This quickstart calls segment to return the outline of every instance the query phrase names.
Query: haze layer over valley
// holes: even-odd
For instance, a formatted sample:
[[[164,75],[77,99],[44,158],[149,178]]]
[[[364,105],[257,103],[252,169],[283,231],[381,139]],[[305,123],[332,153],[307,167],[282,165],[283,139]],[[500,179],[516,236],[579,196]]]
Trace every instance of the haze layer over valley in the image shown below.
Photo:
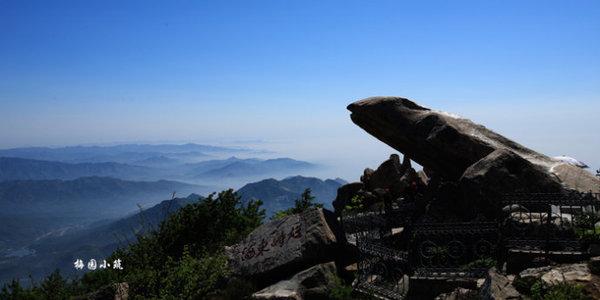
[[[281,156],[277,153],[258,147],[238,146],[228,147],[187,143],[183,144],[124,144],[104,146],[33,147],[0,149],[0,216],[2,220],[0,235],[0,281],[5,282],[14,278],[27,279],[29,274],[38,279],[57,268],[65,274],[73,274],[72,261],[80,257],[103,259],[116,249],[136,240],[136,235],[155,229],[162,220],[186,204],[197,201],[212,193],[231,188],[239,191],[243,201],[261,199],[269,217],[278,211],[290,208],[305,189],[310,188],[317,200],[329,208],[339,186],[346,182],[341,179],[322,180],[311,176],[331,172],[331,166]]]

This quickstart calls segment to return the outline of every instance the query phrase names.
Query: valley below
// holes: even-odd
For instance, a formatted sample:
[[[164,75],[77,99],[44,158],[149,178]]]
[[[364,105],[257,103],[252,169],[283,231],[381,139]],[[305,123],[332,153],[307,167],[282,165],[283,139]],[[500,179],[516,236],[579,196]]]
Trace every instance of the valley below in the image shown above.
[[[165,218],[185,205],[199,201],[211,193],[231,188],[237,191],[243,202],[261,199],[268,218],[278,211],[290,208],[305,189],[310,188],[317,201],[330,208],[338,187],[347,182],[341,179],[324,180],[299,175],[318,171],[323,168],[317,164],[284,157],[252,157],[261,151],[242,148],[232,148],[193,144],[177,145],[145,145],[85,146],[54,148],[21,148],[0,150],[0,247],[0,283],[6,283],[15,278],[25,285],[37,282],[57,268],[66,276],[78,276],[72,264],[77,259],[104,259],[117,249],[135,241],[137,236],[156,229]]]

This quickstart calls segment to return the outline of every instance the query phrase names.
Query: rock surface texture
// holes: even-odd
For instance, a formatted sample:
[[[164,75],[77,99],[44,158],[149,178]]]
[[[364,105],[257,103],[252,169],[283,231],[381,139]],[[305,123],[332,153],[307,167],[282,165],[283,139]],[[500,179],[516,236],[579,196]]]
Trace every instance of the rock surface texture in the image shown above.
[[[332,212],[320,208],[308,210],[301,214],[291,215],[262,225],[249,234],[241,243],[226,248],[230,266],[236,275],[267,281],[275,279],[280,279],[319,263],[335,260],[343,237],[341,230]]]
[[[364,188],[364,184],[361,182],[354,182],[342,186],[338,189],[336,199],[332,203],[333,206],[336,212],[341,212],[344,208],[346,204],[350,202],[353,196],[359,191]]]
[[[352,121],[378,139],[404,154],[404,161],[401,165],[397,155],[393,155],[375,171],[367,169],[361,179],[366,190],[377,196],[378,187],[382,189],[395,200],[399,195],[406,196],[403,192],[410,182],[427,183],[427,191],[420,190],[432,204],[425,212],[429,219],[440,220],[454,219],[466,221],[482,217],[495,218],[501,209],[499,204],[504,194],[517,193],[560,193],[572,191],[583,192],[600,192],[600,179],[585,170],[534,151],[469,120],[452,114],[423,107],[407,99],[398,97],[371,97],[348,105]],[[422,174],[415,173],[408,157],[424,167]]]
[[[420,174],[412,168],[410,159],[405,155],[401,163],[400,156],[396,154],[392,154],[388,159],[381,163],[379,167],[375,170],[368,168],[364,170],[359,182],[350,183],[340,187],[337,192],[337,196],[333,203],[337,215],[340,215],[341,211],[345,209],[346,205],[350,204],[355,196],[359,199],[363,208],[367,208],[376,203],[387,203],[399,199],[412,199],[417,193],[421,192],[428,183],[428,178],[424,173]]]
[[[317,265],[296,274],[289,279],[281,281],[253,294],[251,298],[258,299],[296,300],[309,299],[329,299],[329,293],[335,284],[336,272],[336,266],[334,262],[330,262]]]
[[[540,279],[545,283],[551,286],[561,283],[586,283],[592,280],[592,275],[587,264],[583,263],[578,264],[570,264],[559,266],[548,266],[537,268],[526,269],[519,274],[519,277],[523,279],[528,278]]]
[[[348,105],[353,122],[375,137],[406,155],[424,167],[451,180],[458,180],[466,176],[465,180],[471,180],[476,175],[483,179],[489,178],[486,173],[505,172],[516,181],[523,179],[538,178],[550,186],[558,184],[566,188],[587,192],[591,190],[597,192],[600,188],[599,180],[589,172],[536,152],[469,120],[447,113],[423,107],[407,99],[398,97],[371,97]],[[526,166],[526,170],[519,169]]]
[[[512,282],[508,277],[498,273],[496,269],[494,267],[488,271],[488,275],[480,291],[481,299],[489,300],[516,299],[522,299],[521,295],[515,288],[512,284]]]

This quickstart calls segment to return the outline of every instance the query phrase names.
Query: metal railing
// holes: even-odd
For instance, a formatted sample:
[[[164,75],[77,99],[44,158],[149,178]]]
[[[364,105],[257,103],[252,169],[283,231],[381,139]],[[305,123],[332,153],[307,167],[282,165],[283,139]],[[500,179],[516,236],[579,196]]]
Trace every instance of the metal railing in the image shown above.
[[[359,249],[358,275],[354,285],[356,290],[389,299],[402,299],[408,290],[408,278],[425,279],[471,279],[484,277],[491,263],[499,264],[515,253],[537,255],[583,255],[591,243],[600,243],[600,209],[600,193],[519,193],[505,195],[500,202],[501,208],[496,219],[473,222],[416,222],[416,212],[414,202],[405,202],[387,209],[383,208],[342,213],[341,220],[348,239]]]

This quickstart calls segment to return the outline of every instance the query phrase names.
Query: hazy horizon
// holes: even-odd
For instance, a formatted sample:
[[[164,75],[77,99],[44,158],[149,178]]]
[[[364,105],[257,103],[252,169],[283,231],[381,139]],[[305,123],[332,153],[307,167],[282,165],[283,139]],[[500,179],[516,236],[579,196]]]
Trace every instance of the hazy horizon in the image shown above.
[[[0,75],[0,148],[32,146],[149,141],[177,141],[224,144],[242,140],[263,142],[257,145],[276,154],[331,166],[329,174],[356,180],[366,166],[373,168],[395,151],[352,124],[345,106],[358,99],[379,95],[404,96],[424,106],[461,115],[494,130],[530,148],[550,156],[569,155],[585,162],[594,170],[600,167],[600,136],[597,123],[600,106],[600,18],[599,1],[526,1],[482,2],[478,1],[405,3],[394,1],[331,1],[310,4],[284,1],[162,3],[141,1],[61,2],[27,3],[0,1],[0,44]]]

